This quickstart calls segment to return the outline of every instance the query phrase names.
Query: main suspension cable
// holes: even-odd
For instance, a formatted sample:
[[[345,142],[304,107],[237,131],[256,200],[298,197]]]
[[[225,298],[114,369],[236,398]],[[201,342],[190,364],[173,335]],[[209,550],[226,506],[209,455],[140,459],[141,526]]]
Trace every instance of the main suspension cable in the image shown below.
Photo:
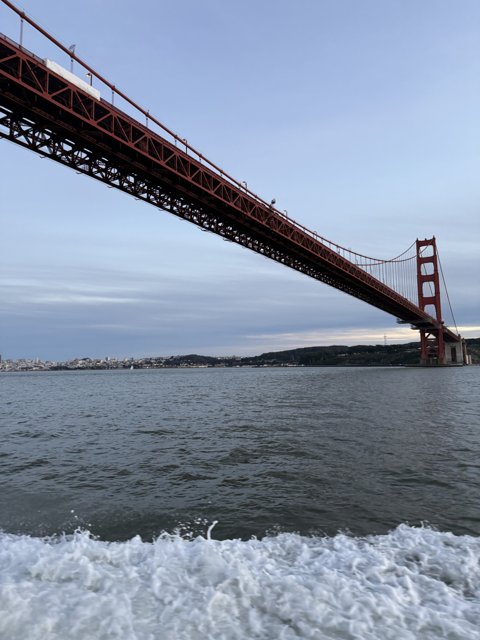
[[[458,328],[456,322],[449,296],[448,290],[445,279],[441,262],[439,253],[437,247],[437,254],[439,266],[443,284],[445,291],[448,303],[452,317],[453,321],[457,334],[459,334]]]
[[[261,205],[268,208],[272,213],[285,219],[291,225],[301,230],[354,264],[359,267],[370,267],[398,261],[411,249],[415,242],[406,250],[394,258],[387,260],[382,260],[361,254],[329,240],[316,232],[309,229],[274,206],[275,200],[270,203],[266,201],[249,188],[246,182],[235,179],[225,171],[207,158],[198,150],[181,137],[166,126],[149,111],[138,104],[116,86],[77,55],[72,47],[68,48],[19,8],[10,0],[0,0],[0,2],[18,15],[21,22],[21,45],[23,49],[23,21],[30,25],[44,37],[50,41],[73,61],[74,60],[79,64],[102,84],[110,89],[112,93],[112,106],[114,94],[118,96],[146,119],[146,127],[149,128],[149,124],[154,124],[174,140],[175,145],[180,144],[187,154],[189,153],[223,179],[229,182],[248,196],[256,201]]]

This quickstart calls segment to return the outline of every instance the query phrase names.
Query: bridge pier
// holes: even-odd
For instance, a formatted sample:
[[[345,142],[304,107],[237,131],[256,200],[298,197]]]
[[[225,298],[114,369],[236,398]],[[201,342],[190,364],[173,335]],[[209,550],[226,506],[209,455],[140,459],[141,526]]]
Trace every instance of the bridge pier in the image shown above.
[[[468,356],[465,342],[462,338],[455,342],[445,342],[441,331],[434,333],[421,328],[420,333],[421,342],[420,359],[421,366],[459,366],[471,364],[470,356]]]
[[[442,332],[433,330],[421,329],[420,332],[420,341],[421,345],[420,352],[420,362],[422,366],[429,366],[442,365],[446,364],[446,355],[445,344]]]

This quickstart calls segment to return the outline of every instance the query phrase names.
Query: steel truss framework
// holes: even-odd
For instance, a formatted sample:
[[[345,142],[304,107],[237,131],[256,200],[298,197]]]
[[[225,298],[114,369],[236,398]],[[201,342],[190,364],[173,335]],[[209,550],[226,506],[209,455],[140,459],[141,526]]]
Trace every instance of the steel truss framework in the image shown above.
[[[393,315],[416,328],[440,334],[448,341],[459,341],[458,336],[445,327],[441,322],[321,242],[310,232],[262,201],[202,163],[202,158],[193,158],[170,142],[104,100],[97,100],[48,69],[39,58],[0,34],[0,136],[108,184],[241,245],[345,292]]]

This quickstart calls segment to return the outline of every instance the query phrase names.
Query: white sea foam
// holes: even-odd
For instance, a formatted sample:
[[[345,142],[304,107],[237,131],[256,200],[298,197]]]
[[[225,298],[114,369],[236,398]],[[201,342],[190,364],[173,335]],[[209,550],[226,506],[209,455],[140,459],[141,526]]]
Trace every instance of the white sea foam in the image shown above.
[[[84,532],[48,540],[0,533],[0,638],[7,640],[155,640],[236,639],[287,640],[299,638],[320,639],[399,640],[480,639],[480,539],[402,525],[388,535],[356,538],[340,534],[332,538],[304,537],[290,533],[251,541],[230,540],[220,541],[200,537],[190,540],[165,534],[153,543],[145,543],[138,537],[123,543],[99,542]]]

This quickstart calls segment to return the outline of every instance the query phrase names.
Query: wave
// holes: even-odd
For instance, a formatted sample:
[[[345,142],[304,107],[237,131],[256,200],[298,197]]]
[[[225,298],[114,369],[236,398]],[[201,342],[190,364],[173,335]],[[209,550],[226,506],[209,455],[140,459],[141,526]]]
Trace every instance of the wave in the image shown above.
[[[401,525],[388,534],[360,538],[342,534],[331,537],[307,537],[289,533],[257,539],[216,541],[207,537],[188,538],[165,533],[153,542],[144,542],[138,536],[126,542],[107,542],[93,538],[86,530],[69,535],[41,538],[0,533],[0,638],[11,640],[167,640],[324,639],[399,640],[480,639],[480,538]]]

